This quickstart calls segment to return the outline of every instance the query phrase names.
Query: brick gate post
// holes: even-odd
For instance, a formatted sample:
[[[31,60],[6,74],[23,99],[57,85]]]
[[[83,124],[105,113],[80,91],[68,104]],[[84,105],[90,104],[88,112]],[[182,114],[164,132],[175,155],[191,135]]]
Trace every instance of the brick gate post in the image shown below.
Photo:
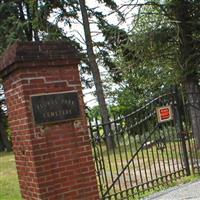
[[[63,42],[22,42],[17,42],[4,53],[0,59],[0,74],[2,78],[5,92],[8,109],[9,124],[12,131],[13,146],[22,197],[27,200],[95,200],[99,199],[95,171],[85,115],[78,66],[80,59],[77,55],[75,49],[68,44]]]

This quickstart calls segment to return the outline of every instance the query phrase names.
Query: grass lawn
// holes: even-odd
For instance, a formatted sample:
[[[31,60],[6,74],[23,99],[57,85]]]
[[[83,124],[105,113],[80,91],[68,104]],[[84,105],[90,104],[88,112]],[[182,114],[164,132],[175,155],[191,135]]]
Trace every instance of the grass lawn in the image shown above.
[[[1,152],[0,153],[0,199],[3,200],[22,200],[19,187],[18,178],[16,170],[15,161],[13,153]]]
[[[13,153],[1,152],[0,153],[0,200],[22,200],[20,193],[19,187],[17,174],[16,170],[14,157]],[[141,199],[151,194],[161,190],[165,190],[167,188],[172,187],[176,185],[182,184],[196,180],[200,178],[199,176],[188,176],[190,177],[185,177],[170,184],[165,185],[165,184],[154,189],[155,190],[150,190],[146,192],[142,193],[134,198],[130,198],[130,200],[135,199]]]

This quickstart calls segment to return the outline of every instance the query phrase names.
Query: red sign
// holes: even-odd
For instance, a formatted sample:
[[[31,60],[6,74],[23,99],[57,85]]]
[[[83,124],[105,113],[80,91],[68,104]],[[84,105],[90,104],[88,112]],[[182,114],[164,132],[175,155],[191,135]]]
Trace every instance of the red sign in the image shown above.
[[[156,108],[157,112],[157,116],[159,124],[161,122],[164,122],[172,120],[173,118],[171,106],[163,106],[165,107]]]

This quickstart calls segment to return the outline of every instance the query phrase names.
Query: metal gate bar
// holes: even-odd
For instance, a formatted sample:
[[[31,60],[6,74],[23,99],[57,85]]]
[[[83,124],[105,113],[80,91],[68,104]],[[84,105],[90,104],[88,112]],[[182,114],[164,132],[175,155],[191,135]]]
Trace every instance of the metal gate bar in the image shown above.
[[[97,175],[99,185],[99,189],[102,199],[128,199],[143,192],[175,180],[190,174],[190,168],[194,174],[200,171],[197,151],[194,138],[192,134],[186,134],[190,128],[189,117],[185,114],[187,113],[184,106],[184,113],[180,111],[183,109],[181,100],[178,95],[177,91],[157,97],[144,106],[129,115],[120,117],[113,117],[113,121],[111,121],[109,125],[110,129],[110,136],[113,140],[116,146],[112,149],[109,148],[104,130],[105,124],[100,123],[98,119],[91,121],[89,126],[90,130]],[[156,107],[167,106],[171,105],[174,116],[173,120],[163,123],[157,123]]]

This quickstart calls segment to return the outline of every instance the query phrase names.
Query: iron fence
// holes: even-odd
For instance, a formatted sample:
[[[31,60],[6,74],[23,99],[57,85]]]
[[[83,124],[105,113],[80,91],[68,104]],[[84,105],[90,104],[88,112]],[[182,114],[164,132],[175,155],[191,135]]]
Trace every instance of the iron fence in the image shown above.
[[[112,121],[108,124],[103,124],[97,119],[93,121],[89,121],[92,145],[98,180],[100,194],[102,199],[130,199],[141,193],[164,184],[171,182],[184,176],[190,175],[192,173],[199,173],[199,165],[198,154],[194,138],[192,132],[192,125],[188,109],[192,104],[185,99],[183,103],[176,91],[157,97],[139,109],[126,116],[114,117]],[[173,119],[160,124],[157,119],[156,107],[168,106],[172,107]],[[111,138],[114,143],[112,150],[108,145],[106,137]],[[105,134],[105,126],[109,126],[109,134]]]

